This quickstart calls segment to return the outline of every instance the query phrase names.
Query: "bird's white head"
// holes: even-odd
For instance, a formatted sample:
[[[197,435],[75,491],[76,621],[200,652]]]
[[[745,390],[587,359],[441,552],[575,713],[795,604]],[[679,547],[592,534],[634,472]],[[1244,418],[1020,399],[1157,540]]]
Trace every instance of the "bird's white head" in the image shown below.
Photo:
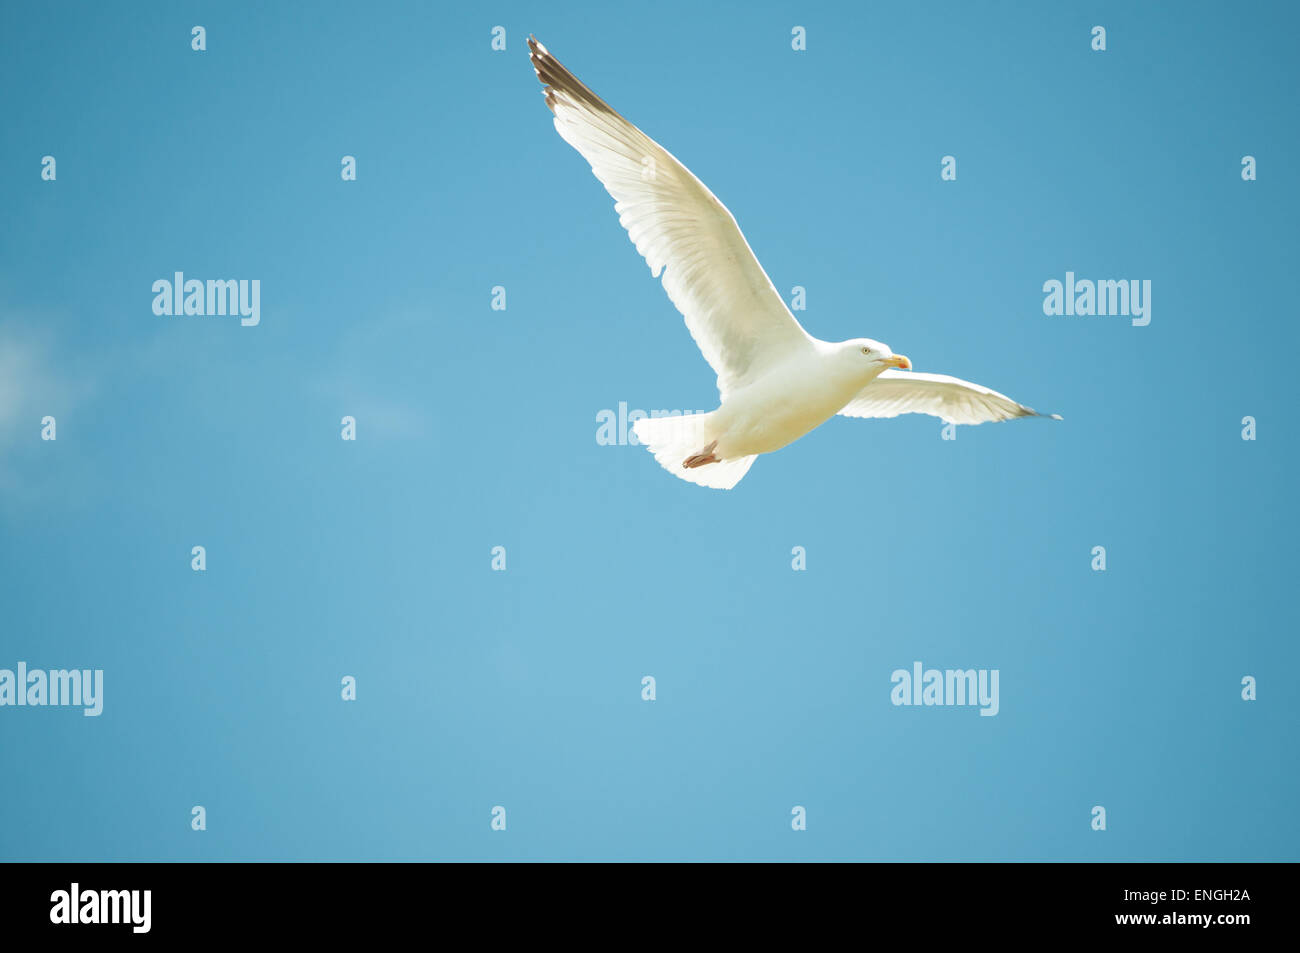
[[[869,378],[873,378],[886,369],[891,368],[910,370],[913,366],[906,356],[894,354],[888,346],[872,339],[860,338],[841,342],[838,346],[838,354],[841,361]]]

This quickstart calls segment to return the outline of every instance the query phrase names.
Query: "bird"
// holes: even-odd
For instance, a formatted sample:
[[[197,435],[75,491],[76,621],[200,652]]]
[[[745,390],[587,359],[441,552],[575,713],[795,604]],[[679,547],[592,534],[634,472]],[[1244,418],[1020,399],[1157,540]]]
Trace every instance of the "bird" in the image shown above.
[[[798,322],[757,260],[732,214],[687,167],[583,84],[532,35],[527,48],[557,132],[584,158],[614,201],[619,221],[683,318],[697,346],[717,376],[719,407],[707,413],[642,417],[634,422],[634,435],[666,470],[685,481],[715,489],[734,489],[759,455],[780,450],[836,415],[859,418],[890,418],[909,413],[931,414],[950,424],[975,424],[1024,417],[1049,417],[986,387],[946,375],[912,371],[911,359],[868,337],[828,343],[809,334]]]

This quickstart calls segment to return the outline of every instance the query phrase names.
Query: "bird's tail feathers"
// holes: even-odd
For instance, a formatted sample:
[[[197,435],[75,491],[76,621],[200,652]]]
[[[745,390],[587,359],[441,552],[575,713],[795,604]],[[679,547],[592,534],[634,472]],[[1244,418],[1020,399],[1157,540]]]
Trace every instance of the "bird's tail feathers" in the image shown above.
[[[727,459],[690,467],[684,466],[684,461],[703,454],[718,437],[711,428],[713,413],[641,418],[634,423],[634,432],[638,442],[647,447],[661,466],[680,479],[706,487],[721,489],[731,489],[744,477],[755,459],[755,455]]]

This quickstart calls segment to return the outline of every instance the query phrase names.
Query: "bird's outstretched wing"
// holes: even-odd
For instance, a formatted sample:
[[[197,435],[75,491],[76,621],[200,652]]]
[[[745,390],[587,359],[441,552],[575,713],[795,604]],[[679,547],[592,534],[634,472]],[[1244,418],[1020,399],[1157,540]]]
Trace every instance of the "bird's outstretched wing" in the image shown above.
[[[986,387],[946,375],[887,370],[860,391],[839,413],[843,416],[865,418],[888,418],[907,413],[922,413],[938,417],[949,423],[968,424],[1002,421],[1018,417],[1039,416],[1060,419],[1059,415],[1044,415]]]
[[[664,288],[684,319],[703,355],[716,372],[721,397],[795,349],[813,347],[810,338],[791,313],[755,257],[730,212],[685,166],[594,94],[532,37],[527,43],[558,133],[588,161],[594,173],[614,199],[619,220],[656,278],[662,271]]]

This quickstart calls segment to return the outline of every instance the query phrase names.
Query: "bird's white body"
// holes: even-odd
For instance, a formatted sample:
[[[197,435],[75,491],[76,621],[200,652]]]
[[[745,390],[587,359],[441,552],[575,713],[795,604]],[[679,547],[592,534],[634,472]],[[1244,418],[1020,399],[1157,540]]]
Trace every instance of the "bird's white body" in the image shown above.
[[[648,446],[662,465],[680,478],[709,487],[728,488],[738,482],[758,455],[782,449],[842,411],[891,366],[896,366],[899,360],[876,342],[852,341],[835,344],[808,337],[750,378],[728,387],[717,410],[705,414],[641,419],[633,427],[639,441]],[[706,464],[687,462],[707,455],[718,458]]]
[[[885,369],[884,365],[853,367],[834,359],[834,345],[813,339],[809,348],[795,352],[755,380],[729,393],[711,416],[719,443],[715,453],[723,459],[768,453],[781,449],[827,421],[845,407],[853,397]]]
[[[754,255],[730,212],[683,164],[588,89],[531,37],[528,46],[558,133],[584,157],[614,200],[620,221],[683,317],[698,346],[717,374],[720,408],[707,414],[640,419],[634,426],[636,436],[665,468],[686,481],[727,490],[740,481],[758,455],[779,450],[837,414],[853,417],[892,417],[904,413],[928,413],[952,423],[971,424],[1040,414],[992,390],[951,376],[910,373],[911,363],[879,342],[864,338],[831,344],[813,337],[794,318]]]

